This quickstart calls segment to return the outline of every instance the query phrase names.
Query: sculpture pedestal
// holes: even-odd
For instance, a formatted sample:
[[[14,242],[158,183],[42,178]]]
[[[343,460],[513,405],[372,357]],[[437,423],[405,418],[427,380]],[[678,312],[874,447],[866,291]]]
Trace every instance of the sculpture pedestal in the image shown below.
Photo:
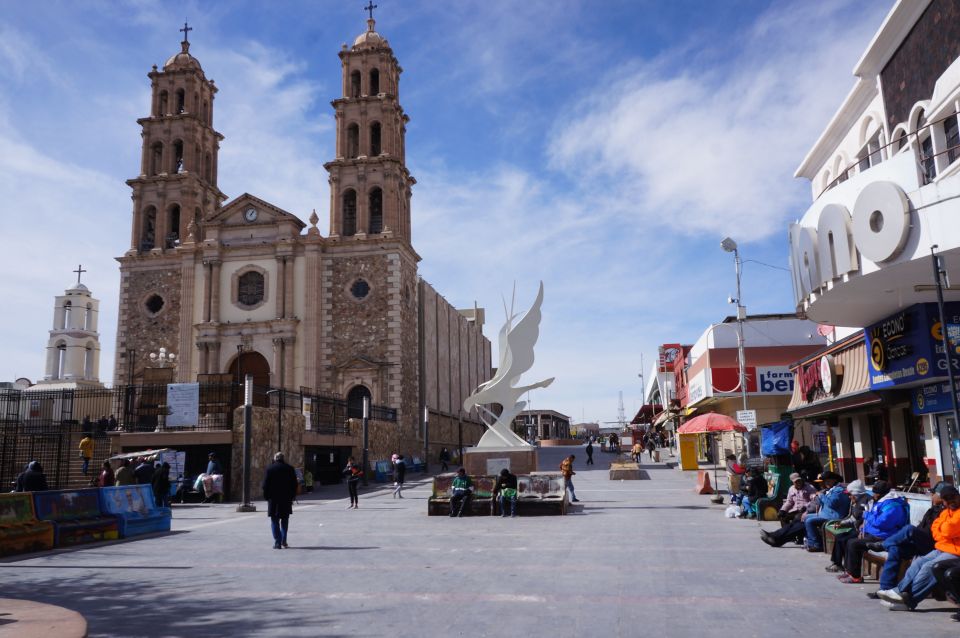
[[[531,445],[526,447],[482,448],[471,448],[464,450],[463,465],[468,475],[475,476],[491,476],[499,474],[500,470],[506,466],[513,474],[528,474],[537,470],[537,449]]]

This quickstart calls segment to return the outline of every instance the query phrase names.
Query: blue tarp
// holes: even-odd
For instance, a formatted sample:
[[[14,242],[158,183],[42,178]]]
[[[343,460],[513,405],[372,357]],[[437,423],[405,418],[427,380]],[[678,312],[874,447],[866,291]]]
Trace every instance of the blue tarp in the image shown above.
[[[793,436],[793,425],[791,421],[780,421],[763,427],[761,438],[761,454],[767,457],[787,454],[791,453],[790,446]]]

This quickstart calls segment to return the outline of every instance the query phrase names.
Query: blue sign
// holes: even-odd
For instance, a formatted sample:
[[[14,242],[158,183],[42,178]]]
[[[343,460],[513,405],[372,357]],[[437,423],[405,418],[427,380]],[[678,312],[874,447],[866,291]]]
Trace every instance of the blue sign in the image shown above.
[[[941,379],[947,375],[945,358],[941,339],[942,331],[936,303],[914,305],[865,329],[870,389],[876,390]],[[960,356],[957,352],[960,341],[960,303],[947,303],[945,307],[947,330],[954,356],[954,372],[960,372]]]
[[[949,380],[916,388],[911,391],[911,398],[912,410],[914,414],[918,415],[948,412],[952,410],[952,404],[950,398]]]

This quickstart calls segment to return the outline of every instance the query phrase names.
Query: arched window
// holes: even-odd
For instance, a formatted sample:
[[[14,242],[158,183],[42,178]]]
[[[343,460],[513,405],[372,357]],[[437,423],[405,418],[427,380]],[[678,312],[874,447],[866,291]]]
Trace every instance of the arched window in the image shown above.
[[[347,396],[347,414],[348,418],[355,418],[359,419],[363,418],[363,404],[365,398],[369,402],[371,395],[370,390],[366,387],[362,385],[357,385],[350,390]]]
[[[92,330],[92,321],[93,317],[92,304],[88,303],[85,308],[84,323],[84,330]]]
[[[203,175],[204,179],[208,182],[212,182],[212,166],[211,155],[208,151],[204,157]]]
[[[148,206],[144,211],[142,224],[140,248],[141,251],[152,250],[155,246],[156,241],[155,237],[156,233],[156,218],[157,212],[155,206]]]
[[[357,226],[357,200],[356,191],[349,189],[343,194],[342,236],[352,236],[356,234]]]
[[[957,113],[953,113],[943,121],[948,163],[951,164],[960,156],[960,127],[958,127],[958,122]]]
[[[361,96],[361,72],[358,70],[356,70],[351,73],[350,78],[350,90],[349,97],[357,98]]]
[[[925,112],[920,110],[917,117],[916,132],[919,144],[919,162],[922,168],[922,176],[924,184],[930,183],[936,178],[936,160],[933,148],[933,141],[930,128],[926,126],[926,119]]]
[[[57,358],[54,373],[54,378],[59,379],[63,378],[65,374],[65,365],[66,347],[65,343],[61,342],[57,344]]]
[[[375,157],[381,155],[381,126],[379,122],[373,122],[370,127],[370,156]]]
[[[183,142],[180,140],[176,140],[173,145],[173,153],[171,169],[171,173],[177,174],[183,171]]]
[[[180,226],[181,210],[179,204],[172,204],[168,210],[168,233],[166,239],[166,248],[173,248],[179,245],[181,237],[180,232]]]
[[[199,94],[195,92],[194,99],[194,113],[199,115],[200,111],[200,105]]]
[[[168,111],[168,94],[165,90],[160,92],[159,96],[158,105],[158,111],[157,115],[162,116],[166,115]]]
[[[71,317],[72,305],[71,301],[67,300],[64,304],[63,322],[61,328],[61,329],[65,330],[70,328],[70,321]]]
[[[904,129],[899,127],[894,133],[893,138],[893,143],[892,145],[893,153],[896,153],[906,146],[908,138]]]
[[[369,73],[369,95],[374,96],[378,95],[380,92],[380,78],[378,69],[372,69]]]
[[[92,344],[87,344],[85,348],[84,357],[84,379],[90,380],[94,378],[94,363],[95,359],[94,354],[94,349]]]
[[[149,174],[152,176],[158,175],[162,171],[163,143],[158,141],[151,146],[150,169]]]
[[[349,160],[358,157],[359,153],[359,126],[355,123],[349,125],[347,129],[347,143],[346,156]]]
[[[382,190],[378,187],[374,187],[369,194],[369,234],[376,234],[381,233],[383,228],[383,211],[382,207],[383,199]]]
[[[237,290],[237,300],[240,305],[245,306],[257,306],[264,300],[265,290],[265,280],[264,276],[261,272],[251,270],[240,275],[238,279]]]
[[[177,89],[176,94],[176,109],[175,113],[180,114],[184,113],[185,109],[185,93],[184,89]]]

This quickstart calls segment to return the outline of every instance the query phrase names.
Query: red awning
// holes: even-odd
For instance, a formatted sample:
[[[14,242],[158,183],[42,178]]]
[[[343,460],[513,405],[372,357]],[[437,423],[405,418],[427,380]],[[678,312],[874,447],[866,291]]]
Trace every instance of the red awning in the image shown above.
[[[693,418],[682,425],[676,432],[680,434],[690,434],[733,431],[746,432],[747,428],[732,418],[728,416],[716,413],[708,413]]]

